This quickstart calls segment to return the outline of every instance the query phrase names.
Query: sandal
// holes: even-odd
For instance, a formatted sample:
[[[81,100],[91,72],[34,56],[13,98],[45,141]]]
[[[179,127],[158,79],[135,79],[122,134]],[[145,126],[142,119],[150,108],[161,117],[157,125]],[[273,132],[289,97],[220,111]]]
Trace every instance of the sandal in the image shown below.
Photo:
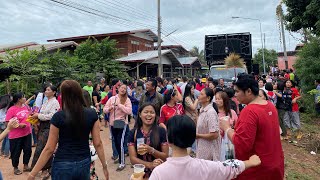
[[[14,169],[14,174],[17,175],[21,175],[23,173],[17,168]]]
[[[27,167],[23,169],[23,172],[31,172],[32,168],[28,167]]]

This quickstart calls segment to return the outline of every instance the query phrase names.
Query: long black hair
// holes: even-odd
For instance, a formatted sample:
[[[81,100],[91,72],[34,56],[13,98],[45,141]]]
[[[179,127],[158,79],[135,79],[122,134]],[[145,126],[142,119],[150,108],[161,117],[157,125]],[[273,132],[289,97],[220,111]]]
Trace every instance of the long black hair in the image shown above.
[[[8,107],[8,109],[17,103],[20,99],[24,97],[24,93],[20,92],[16,92],[18,93],[13,94],[12,98],[13,96],[13,98]]]
[[[176,90],[173,89],[171,89],[167,91],[164,95],[164,104],[167,104],[172,98],[173,97],[176,95],[176,92],[173,92]]]
[[[71,80],[66,80],[61,84],[62,104],[62,110],[64,111],[65,115],[65,121],[68,125],[73,127],[75,131],[74,132],[73,134],[75,139],[85,139],[87,134],[83,133],[84,128],[85,129],[86,125],[84,109],[85,102],[81,86],[80,85],[77,81]]]
[[[211,102],[214,96],[214,93],[212,89],[208,88],[205,88],[203,89],[207,97],[209,97],[210,102]]]
[[[194,100],[194,96],[191,94],[191,90],[193,86],[194,88],[193,84],[189,83],[188,83],[185,88],[184,94],[183,101],[182,103],[184,108],[185,108],[185,101],[186,97],[190,97],[193,101]]]
[[[157,115],[156,109],[154,105],[148,102],[149,103],[144,103],[139,109],[138,111],[139,115],[137,117],[136,124],[135,122],[134,132],[142,127],[143,125],[142,118],[141,120],[140,115],[144,108],[148,106],[152,106],[153,110],[154,108],[155,114],[156,116],[151,128],[151,132],[150,136],[151,140],[151,147],[156,148],[154,149],[160,150],[161,148],[160,143],[159,145],[160,139],[158,125]]]
[[[4,96],[0,96],[0,109],[6,108],[6,110],[9,106],[11,101],[11,96],[9,95],[2,95]]]

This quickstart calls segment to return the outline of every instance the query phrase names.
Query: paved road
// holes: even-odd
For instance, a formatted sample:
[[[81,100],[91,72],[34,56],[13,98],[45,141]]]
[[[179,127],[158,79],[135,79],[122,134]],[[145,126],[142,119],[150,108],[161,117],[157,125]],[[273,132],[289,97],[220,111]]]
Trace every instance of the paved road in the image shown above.
[[[111,180],[128,180],[133,171],[131,167],[129,157],[126,158],[126,162],[127,164],[126,168],[122,171],[120,172],[116,172],[117,165],[115,165],[111,159],[112,154],[111,143],[109,139],[109,129],[107,129],[103,127],[103,131],[101,131],[101,137],[103,141],[106,158],[108,162],[109,175],[110,179]],[[0,169],[2,173],[4,180],[17,180],[26,179],[28,173],[23,173],[22,175],[18,175],[18,176],[13,174],[13,170],[10,159],[3,159],[1,156],[0,163]],[[105,178],[102,171],[102,167],[99,159],[96,162],[96,169],[99,179],[104,180]],[[21,155],[19,168],[22,170],[23,167],[22,162],[22,155]],[[33,155],[32,156],[30,161],[30,165],[31,163]],[[34,152],[35,148],[32,148],[33,152]]]

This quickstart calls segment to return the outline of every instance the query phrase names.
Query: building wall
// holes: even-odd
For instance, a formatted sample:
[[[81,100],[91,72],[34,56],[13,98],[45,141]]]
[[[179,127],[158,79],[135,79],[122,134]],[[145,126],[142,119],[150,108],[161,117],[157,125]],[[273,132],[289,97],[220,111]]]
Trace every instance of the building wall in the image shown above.
[[[153,39],[149,36],[147,34],[138,32],[138,33],[133,34],[130,36],[134,36],[137,37],[151,41],[153,41]]]
[[[119,50],[119,55],[122,56],[127,56],[131,53],[135,53],[139,51],[147,51],[152,50],[154,49],[154,45],[153,40],[149,37],[146,36],[141,33],[140,34],[128,35],[118,35],[110,36],[111,41],[112,40],[116,40],[117,43],[116,46]],[[82,39],[78,39],[72,40],[75,42],[79,44],[87,40],[87,38],[80,38]],[[96,37],[97,40],[100,41],[106,38],[105,36],[103,37]]]
[[[294,65],[297,59],[297,56],[288,56],[288,68],[290,69],[294,69],[293,65]],[[280,70],[286,69],[285,68],[285,61],[283,56],[279,56],[278,59],[278,66]]]
[[[116,40],[117,43],[116,46],[119,50],[119,55],[122,56],[127,56],[128,54],[128,48],[127,44],[128,40],[128,35],[121,35],[117,36],[111,36],[110,39],[112,40]],[[73,41],[79,44],[80,44],[85,41],[87,40],[87,38],[84,38],[80,39],[74,39]],[[99,41],[101,41],[107,37],[97,37],[95,38]]]
[[[154,44],[152,40],[149,40],[138,37],[131,35],[129,35],[128,38],[127,46],[128,48],[128,53],[127,55],[131,53],[135,53],[139,51],[149,51],[154,49]]]

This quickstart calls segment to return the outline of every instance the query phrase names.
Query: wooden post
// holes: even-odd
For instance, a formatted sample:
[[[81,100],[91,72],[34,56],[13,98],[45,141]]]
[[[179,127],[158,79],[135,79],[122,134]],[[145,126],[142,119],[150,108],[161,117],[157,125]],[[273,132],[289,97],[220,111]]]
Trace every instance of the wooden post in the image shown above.
[[[139,77],[139,63],[137,61],[137,75],[136,76],[138,81]]]

